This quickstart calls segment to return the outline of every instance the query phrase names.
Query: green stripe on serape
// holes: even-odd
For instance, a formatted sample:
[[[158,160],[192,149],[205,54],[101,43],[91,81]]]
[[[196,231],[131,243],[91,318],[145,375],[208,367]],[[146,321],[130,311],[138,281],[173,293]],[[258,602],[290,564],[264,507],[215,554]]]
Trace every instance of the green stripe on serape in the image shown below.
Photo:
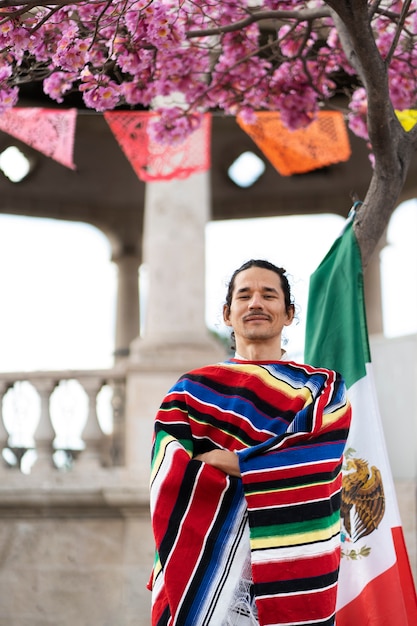
[[[292,523],[277,524],[252,528],[251,529],[251,538],[258,539],[276,536],[280,537],[298,534],[307,534],[319,530],[325,530],[339,523],[340,523],[340,511],[335,511],[334,513],[324,518],[320,518],[309,520],[305,520]]]
[[[163,430],[159,430],[156,434],[154,443],[155,449],[154,456],[156,456],[159,451],[161,447],[165,447],[167,444],[167,438],[174,440],[182,446],[192,457],[193,451],[193,442],[189,439],[174,438]]]

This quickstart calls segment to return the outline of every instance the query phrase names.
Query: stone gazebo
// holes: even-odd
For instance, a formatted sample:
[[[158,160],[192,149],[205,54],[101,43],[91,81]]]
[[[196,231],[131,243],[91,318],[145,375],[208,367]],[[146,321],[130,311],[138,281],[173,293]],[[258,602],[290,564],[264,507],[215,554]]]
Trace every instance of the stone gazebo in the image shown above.
[[[29,474],[5,465],[0,468],[0,545],[3,553],[0,570],[1,605],[0,622],[9,626],[64,625],[75,623],[87,626],[147,626],[149,622],[149,592],[144,588],[152,565],[153,549],[148,512],[148,478],[152,421],[162,396],[179,375],[187,369],[222,358],[223,350],[206,331],[204,309],[204,230],[208,220],[335,212],[345,217],[350,207],[352,192],[363,198],[370,178],[370,167],[364,143],[350,136],[353,154],[350,161],[304,175],[282,178],[268,162],[262,178],[247,190],[237,187],[226,174],[229,166],[246,149],[264,157],[232,118],[214,117],[212,135],[212,170],[208,173],[196,174],[185,180],[143,184],[136,176],[101,115],[80,110],[77,122],[74,159],[77,167],[73,172],[1,133],[0,152],[13,143],[32,156],[35,164],[32,174],[18,185],[1,178],[0,213],[86,222],[100,228],[111,242],[112,258],[118,269],[118,294],[114,368],[102,371],[10,373],[0,375],[1,394],[17,392],[19,383],[30,382],[40,398],[40,419],[33,438],[37,457]],[[54,433],[50,411],[50,397],[55,390],[76,379],[89,399],[81,451],[62,450],[69,462],[58,470],[52,463]],[[384,388],[384,360],[389,349],[395,358],[416,363],[416,337],[390,347],[383,341],[378,257],[374,259],[367,272],[367,303],[370,332],[376,339],[378,383]],[[405,458],[393,447],[393,465],[412,564],[415,569],[415,443],[409,443]],[[101,432],[96,399],[103,388],[111,389],[114,426],[111,435]],[[143,334],[139,338],[139,295],[138,270],[141,263],[147,263],[150,287]],[[414,396],[405,411],[395,406],[399,421],[404,414],[404,428],[416,433],[417,403]],[[403,200],[417,195],[417,160],[408,175]],[[8,433],[0,421],[0,445],[8,449]],[[17,460],[26,450],[13,448]],[[403,381],[408,390],[416,385]]]

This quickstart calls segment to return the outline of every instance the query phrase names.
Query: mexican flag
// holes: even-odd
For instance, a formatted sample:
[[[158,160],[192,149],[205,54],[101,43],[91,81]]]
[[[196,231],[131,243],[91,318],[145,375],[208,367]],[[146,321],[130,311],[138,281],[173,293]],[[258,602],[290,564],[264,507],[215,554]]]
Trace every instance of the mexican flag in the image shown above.
[[[354,215],[352,211],[341,234],[310,279],[305,348],[305,362],[339,371],[344,376],[352,409],[352,424],[345,452],[342,498],[342,554],[340,570],[336,621],[338,626],[417,626],[417,598],[404,541],[393,482],[387,455],[373,378],[364,305],[363,277],[360,252],[352,226]]]

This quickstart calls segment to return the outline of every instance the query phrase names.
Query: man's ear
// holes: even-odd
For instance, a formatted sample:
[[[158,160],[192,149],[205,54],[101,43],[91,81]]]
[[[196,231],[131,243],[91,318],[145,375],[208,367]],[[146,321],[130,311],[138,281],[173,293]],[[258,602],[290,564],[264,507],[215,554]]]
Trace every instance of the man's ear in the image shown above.
[[[295,315],[295,308],[293,304],[292,304],[288,307],[287,312],[287,322],[285,322],[285,326],[289,326],[293,322]]]
[[[226,326],[232,326],[230,319],[230,307],[226,304],[224,304],[223,309],[223,319]]]

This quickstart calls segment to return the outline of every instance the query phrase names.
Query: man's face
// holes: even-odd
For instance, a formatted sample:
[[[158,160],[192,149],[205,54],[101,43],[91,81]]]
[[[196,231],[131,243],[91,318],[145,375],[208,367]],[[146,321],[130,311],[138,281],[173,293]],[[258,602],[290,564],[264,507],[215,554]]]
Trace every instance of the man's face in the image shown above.
[[[280,338],[283,327],[291,324],[294,316],[293,308],[286,310],[284,292],[281,285],[280,277],[273,271],[263,268],[253,267],[239,273],[235,279],[235,283],[230,310],[226,305],[223,310],[225,325],[233,327],[237,342],[242,341],[260,342]]]

